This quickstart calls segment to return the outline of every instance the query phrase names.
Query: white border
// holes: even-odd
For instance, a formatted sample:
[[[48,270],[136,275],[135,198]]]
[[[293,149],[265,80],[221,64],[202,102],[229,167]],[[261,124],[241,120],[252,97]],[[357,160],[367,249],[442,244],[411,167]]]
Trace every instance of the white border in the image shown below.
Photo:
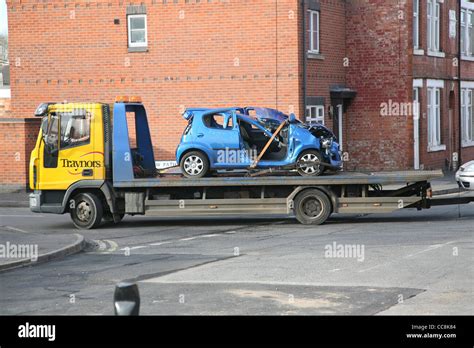
[[[423,88],[423,79],[413,79],[413,88]]]
[[[470,89],[474,89],[474,81],[461,81],[461,86],[462,90],[463,88]]]
[[[443,80],[427,79],[427,87],[430,88],[440,88],[444,89],[445,83],[445,81]]]
[[[0,98],[9,99],[11,99],[11,89],[9,88],[0,88]]]
[[[474,10],[474,3],[468,2],[465,0],[461,0],[461,8],[469,9]]]

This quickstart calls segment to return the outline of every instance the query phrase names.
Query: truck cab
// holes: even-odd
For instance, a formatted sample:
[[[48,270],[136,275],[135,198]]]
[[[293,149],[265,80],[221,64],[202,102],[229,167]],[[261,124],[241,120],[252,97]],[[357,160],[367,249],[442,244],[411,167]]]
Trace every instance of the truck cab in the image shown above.
[[[30,196],[30,209],[35,212],[61,214],[70,211],[75,225],[80,228],[89,228],[97,226],[102,218],[119,222],[124,212],[113,193],[113,177],[125,179],[136,176],[154,176],[156,172],[152,145],[145,110],[139,98],[118,97],[114,105],[99,103],[44,103],[39,105],[34,116],[43,118],[35,146],[30,156],[29,185],[33,192]],[[113,138],[112,123],[114,123],[116,138],[115,149],[112,149]],[[111,165],[115,153],[116,166]],[[129,135],[129,127],[134,133]]]

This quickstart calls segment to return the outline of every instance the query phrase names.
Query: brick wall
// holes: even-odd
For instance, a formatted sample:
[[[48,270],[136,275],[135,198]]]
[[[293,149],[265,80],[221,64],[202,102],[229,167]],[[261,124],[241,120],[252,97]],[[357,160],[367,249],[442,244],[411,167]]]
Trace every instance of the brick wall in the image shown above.
[[[126,3],[117,0],[104,2],[58,1],[44,3],[33,1],[8,1],[10,46],[11,74],[14,117],[29,117],[41,101],[95,101],[110,102],[118,95],[141,95],[150,117],[150,125],[158,159],[167,160],[174,159],[174,152],[186,123],[180,116],[184,107],[198,106],[215,107],[241,105],[259,105],[300,112],[299,75],[298,0],[264,1],[146,1],[148,23],[148,53],[128,53],[127,43]],[[54,18],[54,25],[39,25],[45,18]],[[114,19],[120,19],[120,25],[114,24]],[[28,28],[35,27],[35,36]]]
[[[7,118],[12,117],[11,106],[11,99],[9,98],[0,98],[0,118]]]
[[[0,151],[0,184],[1,182],[0,190],[4,191],[8,191],[20,189],[24,189],[28,183],[28,167],[30,154],[35,145],[40,125],[39,119],[12,119],[0,118],[0,142],[2,145],[2,151]]]
[[[449,10],[455,10],[458,14],[458,2],[454,0],[445,0],[442,6],[441,17],[440,48],[446,57],[433,57],[428,54],[427,39],[427,30],[426,5],[422,2],[420,6],[420,47],[425,54],[413,56],[413,78],[424,80],[423,87],[420,91],[420,165],[426,169],[435,168],[451,168],[453,152],[459,152],[459,103],[458,82],[459,76],[458,63],[458,46],[459,34],[454,38],[449,38]],[[429,151],[428,146],[427,96],[427,79],[436,79],[446,81],[441,97],[441,143],[447,147],[445,151]],[[461,73],[461,77],[466,78],[465,74]],[[469,159],[469,151],[465,155]]]
[[[408,52],[410,48],[411,24],[406,15],[410,13],[406,2],[381,1],[351,0],[347,5],[346,47],[349,64],[346,77],[347,85],[357,90],[357,96],[350,106],[345,117],[345,126],[349,131],[346,135],[348,152],[351,160],[346,164],[348,169],[372,168],[378,170],[410,168],[412,163],[411,144],[412,118],[404,116],[381,116],[381,104],[391,101],[402,103],[411,102],[411,76],[407,75],[410,65]],[[399,18],[400,11],[405,15],[404,19]]]
[[[320,3],[320,53],[320,57],[308,57],[307,64],[307,96],[325,97],[325,123],[329,128],[333,128],[333,120],[327,111],[330,104],[330,87],[333,85],[345,85],[345,79],[346,69],[343,65],[343,61],[346,56],[346,19],[345,15],[346,7],[346,1],[340,0],[335,1],[323,0]]]
[[[126,2],[121,0],[77,1],[54,0],[48,2],[8,0],[12,95],[11,118],[30,117],[39,103],[46,101],[89,101],[112,102],[117,95],[141,95],[148,111],[156,158],[171,161],[185,123],[180,116],[184,108],[200,106],[213,107],[244,105],[258,105],[276,108],[303,116],[302,51],[302,18],[301,3],[297,0],[145,0],[148,19],[148,52],[130,53],[127,46]],[[320,0],[321,56],[308,59],[306,96],[325,97],[326,123],[332,129],[333,121],[327,111],[330,101],[330,85],[343,84],[357,91],[357,95],[344,113],[344,146],[349,155],[346,170],[384,170],[413,168],[413,115],[381,116],[381,103],[412,103],[412,78],[452,79],[457,76],[451,60],[456,51],[456,41],[448,38],[448,9],[456,7],[456,0],[444,0],[442,15],[442,47],[446,54],[445,59],[412,55],[412,2],[387,0]],[[448,107],[450,84],[446,83],[443,106],[442,135],[448,150],[434,153],[427,153],[426,115],[422,115],[427,92],[422,90],[421,146],[421,163],[427,168],[442,168],[456,146],[459,133],[456,122],[459,112],[456,93],[451,114]],[[474,62],[462,62],[462,79],[474,80]],[[421,42],[426,45],[426,21],[422,2]],[[465,160],[474,157],[473,148],[463,150]],[[39,25],[45,18],[54,18],[54,25]],[[7,136],[11,129],[3,124],[0,136]],[[24,126],[33,133],[26,136],[36,137],[37,128]],[[348,67],[343,66],[343,58],[348,58]],[[0,168],[9,165],[6,158]],[[35,35],[31,35],[31,28],[35,28]]]

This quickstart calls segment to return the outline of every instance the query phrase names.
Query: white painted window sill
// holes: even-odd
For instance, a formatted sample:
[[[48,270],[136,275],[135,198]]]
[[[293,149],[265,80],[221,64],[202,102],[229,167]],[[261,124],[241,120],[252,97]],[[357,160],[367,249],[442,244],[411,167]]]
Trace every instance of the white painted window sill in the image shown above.
[[[421,56],[425,54],[425,53],[423,49],[419,49],[415,48],[413,52],[414,55],[419,55]]]
[[[474,141],[464,141],[463,140],[462,145],[463,148],[468,147],[474,147]]]
[[[321,53],[313,51],[308,51],[307,54],[307,58],[312,59],[324,60],[325,58]]]
[[[9,88],[0,88],[0,98],[10,99],[11,97],[11,89]]]
[[[474,61],[474,56],[468,56],[462,55],[461,58],[461,60],[472,61]]]
[[[427,55],[429,56],[441,58],[445,58],[445,53],[443,52],[436,52],[428,51]]]
[[[429,146],[428,148],[428,152],[434,152],[445,151],[446,149],[446,145],[438,145],[434,146]]]

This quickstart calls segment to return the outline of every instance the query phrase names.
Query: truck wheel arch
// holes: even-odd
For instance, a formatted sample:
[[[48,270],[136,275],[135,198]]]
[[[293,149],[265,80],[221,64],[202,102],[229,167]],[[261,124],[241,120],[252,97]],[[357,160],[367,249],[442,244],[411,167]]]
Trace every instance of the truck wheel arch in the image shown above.
[[[94,193],[105,201],[110,211],[114,214],[115,210],[113,195],[113,191],[107,183],[103,180],[83,180],[75,183],[70,186],[67,190],[64,196],[62,204],[62,213],[66,213],[69,209],[69,203],[70,199],[79,193],[89,192]]]

